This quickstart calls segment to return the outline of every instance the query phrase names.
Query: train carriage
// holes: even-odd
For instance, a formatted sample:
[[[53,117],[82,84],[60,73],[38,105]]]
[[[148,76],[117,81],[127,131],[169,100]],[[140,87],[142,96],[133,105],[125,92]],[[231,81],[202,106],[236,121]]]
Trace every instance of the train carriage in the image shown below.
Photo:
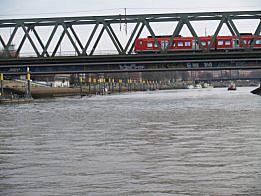
[[[135,41],[135,53],[158,53],[163,50],[164,51],[168,48],[168,52],[178,52],[197,51],[201,51],[208,48],[211,42],[212,36],[198,37],[201,42],[201,47],[194,37],[185,37],[179,36],[174,38],[173,42],[168,46],[171,36],[156,36],[157,42],[150,36],[146,38],[140,38]],[[244,49],[243,45],[240,41],[237,36],[217,36],[216,40],[213,43],[210,48],[210,50],[220,51],[237,50],[242,50]],[[249,34],[245,34],[240,37],[248,48],[249,48],[254,40],[254,35]],[[257,36],[254,44],[253,45],[253,49],[261,49],[261,36]]]

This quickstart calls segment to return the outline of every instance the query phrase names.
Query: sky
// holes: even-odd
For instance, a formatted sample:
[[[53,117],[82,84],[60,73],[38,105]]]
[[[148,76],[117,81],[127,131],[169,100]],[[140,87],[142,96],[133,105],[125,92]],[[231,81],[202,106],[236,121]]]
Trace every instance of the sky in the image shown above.
[[[94,15],[118,14],[124,12],[123,8],[127,8],[127,13],[144,13],[177,12],[187,12],[210,11],[254,10],[261,10],[261,0],[0,0],[1,5],[0,10],[0,18],[15,18],[28,17],[57,16]]]
[[[261,0],[0,0],[0,20],[8,18],[10,19],[19,18],[34,18],[68,16],[81,16],[104,15],[115,15],[124,14],[124,8],[126,8],[128,14],[160,13],[195,12],[229,11],[240,11],[261,10]],[[203,24],[197,24],[195,28],[198,34],[213,34],[212,30],[218,24],[211,24],[207,22]],[[245,32],[248,31],[254,31],[258,21],[250,21],[244,24],[237,24],[239,29]],[[163,34],[165,35],[170,33],[174,30],[168,26],[152,25],[153,28],[157,34]],[[128,35],[124,35],[124,32],[120,31],[117,25],[115,32],[119,34],[120,40],[127,40]],[[0,29],[0,35],[3,37],[8,37],[12,29]],[[109,50],[112,45],[105,35],[105,44],[98,47],[105,48]],[[72,47],[64,39],[63,44],[63,50],[72,50]],[[85,42],[86,37],[83,30],[77,30],[80,37]],[[39,34],[42,33],[41,37],[45,39],[48,30],[39,30]],[[14,44],[19,43],[19,31],[14,41]],[[25,46],[22,50],[25,52],[30,51],[29,46]],[[148,33],[146,29],[142,34],[143,37],[147,37]],[[183,33],[186,37],[190,33],[185,29]],[[132,26],[128,25],[128,32],[132,31]],[[225,29],[220,32],[226,34],[228,30]]]

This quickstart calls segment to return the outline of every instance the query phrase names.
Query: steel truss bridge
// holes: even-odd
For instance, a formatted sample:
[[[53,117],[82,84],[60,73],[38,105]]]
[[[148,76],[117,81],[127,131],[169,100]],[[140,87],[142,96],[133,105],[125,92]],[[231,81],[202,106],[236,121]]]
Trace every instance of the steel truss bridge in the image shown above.
[[[183,13],[153,14],[133,15],[126,15],[71,17],[45,18],[19,19],[6,19],[0,20],[0,30],[6,28],[11,28],[13,29],[6,41],[0,33],[0,45],[2,45],[7,56],[6,58],[0,58],[0,72],[11,73],[23,73],[26,66],[35,67],[35,74],[46,73],[51,72],[55,73],[100,72],[117,72],[126,71],[121,69],[120,65],[137,65],[135,69],[126,70],[129,71],[149,71],[173,69],[180,67],[167,67],[171,63],[189,63],[204,62],[208,63],[219,62],[224,62],[233,64],[240,61],[261,63],[261,53],[253,48],[255,42],[261,31],[261,11],[238,11],[234,12],[217,12]],[[177,37],[185,24],[201,48],[202,46],[199,36],[191,24],[194,21],[220,21],[207,48],[200,52],[182,53],[168,54],[169,46],[173,43],[174,37]],[[161,48],[160,54],[151,54],[143,55],[133,54],[134,44],[135,40],[140,37],[142,31],[146,28],[156,44],[160,45],[156,35],[151,26],[152,23],[162,23],[165,22],[177,22],[166,48]],[[241,43],[243,47],[242,51],[217,52],[210,51],[210,47],[215,41],[223,25],[227,26],[232,35],[236,36]],[[255,37],[248,48],[241,38],[241,35],[234,22],[239,21],[256,20],[260,20],[253,34]],[[108,34],[112,44],[117,49],[118,54],[101,56],[94,53],[105,31]],[[134,28],[126,44],[121,43],[112,27],[113,24],[134,24]],[[57,52],[66,34],[76,53],[76,56],[66,57],[67,56],[58,57]],[[87,43],[83,43],[75,31],[75,27],[86,26],[94,26],[87,40]],[[37,57],[19,57],[20,52],[27,38],[36,56]],[[52,31],[45,44],[36,30],[37,27],[48,28],[52,27]],[[20,43],[17,44],[17,49],[13,55],[9,49],[19,29],[22,29],[23,35]],[[54,38],[58,28],[64,29],[57,40]],[[56,43],[53,51],[48,50],[52,41]],[[236,69],[239,69],[238,65],[233,67]],[[255,65],[254,69],[261,68]],[[92,49],[90,47],[93,42]]]

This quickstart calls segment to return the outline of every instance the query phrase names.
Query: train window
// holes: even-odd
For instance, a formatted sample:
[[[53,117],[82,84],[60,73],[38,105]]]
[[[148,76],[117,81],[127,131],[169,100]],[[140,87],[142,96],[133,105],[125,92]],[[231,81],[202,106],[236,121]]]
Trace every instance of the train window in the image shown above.
[[[261,44],[261,40],[256,40],[256,44]]]
[[[148,48],[152,48],[153,46],[154,45],[150,42],[148,42],[147,45]]]
[[[185,44],[185,46],[191,46],[191,42],[190,41],[186,41]]]
[[[202,46],[206,46],[206,42],[204,41],[201,42]]]
[[[219,40],[218,43],[219,47],[220,46],[224,44],[223,40]]]
[[[225,45],[227,46],[231,45],[231,41],[230,40],[226,40],[228,41],[225,41]]]
[[[142,41],[139,41],[139,44],[142,45]]]
[[[178,46],[183,46],[183,42],[179,41],[178,44]]]

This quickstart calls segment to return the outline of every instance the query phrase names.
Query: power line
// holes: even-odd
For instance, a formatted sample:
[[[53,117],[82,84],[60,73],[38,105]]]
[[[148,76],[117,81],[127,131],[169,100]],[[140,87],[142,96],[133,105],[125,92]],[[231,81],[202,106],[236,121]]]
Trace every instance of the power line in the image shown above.
[[[50,12],[32,13],[28,14],[28,12],[24,13],[14,13],[4,14],[0,14],[0,17],[13,16],[20,16],[43,15],[49,15],[68,14],[80,14],[94,12],[99,12],[97,13],[108,11],[113,11],[121,12],[127,10],[131,11],[140,10],[157,10],[155,11],[164,10],[168,10],[168,12],[179,11],[183,11],[181,12],[188,11],[193,11],[195,10],[195,6],[194,8],[180,7],[170,8],[169,6],[168,8],[164,7],[160,7],[156,8],[152,7],[151,8],[145,7],[130,7],[128,8],[119,8],[101,9],[87,10],[83,10],[63,12]],[[197,10],[202,9],[209,9],[224,10],[223,7],[196,7]],[[256,8],[256,6],[241,6],[236,9],[252,8]]]

